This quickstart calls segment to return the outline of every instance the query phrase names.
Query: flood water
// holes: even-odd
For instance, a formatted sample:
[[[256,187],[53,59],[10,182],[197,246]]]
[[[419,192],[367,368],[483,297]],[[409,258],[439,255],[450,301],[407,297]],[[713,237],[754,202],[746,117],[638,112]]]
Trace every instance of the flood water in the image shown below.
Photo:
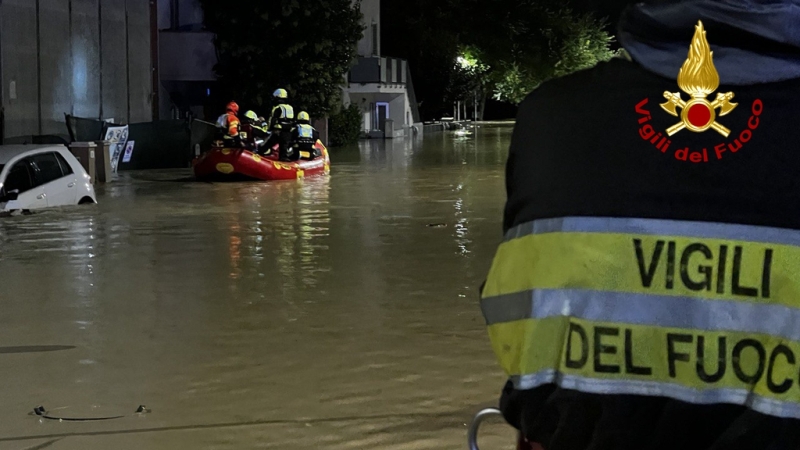
[[[115,182],[98,188],[98,204],[0,219],[0,449],[417,449],[464,449],[467,424],[479,408],[496,405],[504,377],[491,352],[476,294],[502,236],[501,222],[504,199],[504,166],[512,128],[487,124],[463,139],[448,131],[415,140],[367,141],[350,148],[333,148],[331,177],[270,183],[201,183],[190,181],[191,170],[126,172]],[[483,428],[482,450],[513,448],[513,430],[498,422]],[[41,404],[51,417],[83,418],[122,417],[99,421],[57,421],[30,414]],[[140,404],[152,412],[134,414]]]

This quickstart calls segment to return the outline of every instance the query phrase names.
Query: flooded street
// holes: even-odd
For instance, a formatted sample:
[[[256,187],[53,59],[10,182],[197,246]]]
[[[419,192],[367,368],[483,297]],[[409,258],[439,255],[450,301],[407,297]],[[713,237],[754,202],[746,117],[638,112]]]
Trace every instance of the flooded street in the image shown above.
[[[367,141],[354,148],[333,148],[331,178],[269,183],[199,183],[190,180],[191,170],[122,173],[118,181],[98,189],[98,205],[0,219],[0,379],[3,398],[0,413],[0,449],[57,449],[466,449],[466,425],[481,407],[496,405],[504,378],[491,350],[478,303],[478,291],[502,235],[504,169],[511,127],[484,126],[471,136],[459,138],[449,131],[420,140]],[[483,428],[482,449],[512,449],[513,431],[499,423]],[[123,417],[99,421],[62,421],[45,419],[29,414],[37,405],[60,417]],[[138,405],[146,405],[150,414],[134,415]]]

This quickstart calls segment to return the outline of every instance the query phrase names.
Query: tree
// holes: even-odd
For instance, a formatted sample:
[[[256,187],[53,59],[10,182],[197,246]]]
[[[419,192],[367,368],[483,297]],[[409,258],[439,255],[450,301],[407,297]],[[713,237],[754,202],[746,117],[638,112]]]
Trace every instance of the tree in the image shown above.
[[[296,108],[308,111],[312,116],[320,117],[338,110],[341,103],[341,87],[345,82],[345,76],[356,56],[356,46],[364,30],[361,20],[360,3],[350,0],[241,0],[233,3],[217,0],[200,0],[204,10],[206,27],[216,35],[215,40],[219,61],[215,69],[224,94],[258,108],[268,107],[273,90],[279,87],[287,89]]]
[[[477,19],[468,26],[475,31],[462,34],[462,41],[476,49],[477,59],[491,68],[489,75],[495,98],[517,104],[531,91],[547,80],[594,66],[599,62],[609,60],[614,54],[610,49],[611,37],[604,29],[604,22],[595,18],[591,13],[577,13],[563,6],[561,1],[516,0],[467,0],[472,2],[469,16]],[[480,26],[485,17],[494,17],[493,21],[503,25],[499,27]]]
[[[448,104],[444,95],[454,68],[453,64],[458,55],[460,26],[453,17],[459,10],[460,0],[381,0],[381,15],[387,19],[382,21],[382,54],[408,59],[420,113],[424,121],[439,118],[442,114],[452,110],[452,104]]]
[[[446,103],[452,104],[458,101],[469,103],[472,102],[474,107],[476,101],[479,106],[480,112],[477,118],[482,118],[483,114],[483,108],[490,83],[489,75],[490,73],[490,68],[479,61],[475,56],[475,49],[467,47],[462,47],[459,52],[459,56],[455,59],[445,94]]]

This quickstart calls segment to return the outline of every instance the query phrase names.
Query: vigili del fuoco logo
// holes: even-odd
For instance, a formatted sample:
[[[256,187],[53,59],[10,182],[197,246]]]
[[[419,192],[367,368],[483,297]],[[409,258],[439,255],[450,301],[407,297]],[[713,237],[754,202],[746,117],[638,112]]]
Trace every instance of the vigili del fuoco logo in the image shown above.
[[[680,89],[690,97],[685,101],[680,93],[665,91],[662,95],[668,100],[660,105],[663,110],[672,115],[680,118],[679,122],[667,128],[664,132],[656,131],[650,123],[652,116],[647,107],[650,99],[646,98],[636,105],[635,110],[640,116],[638,120],[640,137],[665,154],[672,148],[676,159],[695,163],[708,162],[715,159],[720,161],[728,153],[737,153],[751,139],[759,124],[759,117],[763,111],[763,102],[759,99],[754,100],[751,106],[751,114],[746,127],[737,135],[730,137],[731,131],[717,120],[733,111],[739,104],[731,102],[734,97],[734,92],[718,93],[712,102],[707,98],[718,89],[720,82],[719,75],[713,63],[713,53],[710,48],[702,22],[695,26],[695,32],[687,58],[680,70],[677,81]],[[673,144],[672,137],[684,129],[697,133],[702,133],[713,129],[727,140],[711,148],[693,149]]]

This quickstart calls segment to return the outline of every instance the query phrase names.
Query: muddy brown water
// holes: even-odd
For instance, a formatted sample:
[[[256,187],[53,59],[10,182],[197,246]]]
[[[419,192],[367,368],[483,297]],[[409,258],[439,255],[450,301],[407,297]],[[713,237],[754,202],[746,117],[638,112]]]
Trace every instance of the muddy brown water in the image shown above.
[[[98,189],[99,204],[0,219],[0,350],[0,425],[0,450],[38,448],[61,449],[275,448],[290,449],[464,449],[467,422],[481,407],[495,405],[504,378],[492,354],[476,296],[500,239],[504,189],[503,169],[511,133],[510,126],[486,125],[463,138],[448,132],[414,140],[372,141],[333,150],[331,177],[272,183],[201,183],[190,181],[190,170],[127,172],[115,182]],[[37,406],[78,416],[103,412],[124,418],[91,422],[58,422],[28,414]],[[499,423],[485,427],[483,449],[511,448],[513,432]],[[153,411],[144,415],[133,414],[140,404]]]

